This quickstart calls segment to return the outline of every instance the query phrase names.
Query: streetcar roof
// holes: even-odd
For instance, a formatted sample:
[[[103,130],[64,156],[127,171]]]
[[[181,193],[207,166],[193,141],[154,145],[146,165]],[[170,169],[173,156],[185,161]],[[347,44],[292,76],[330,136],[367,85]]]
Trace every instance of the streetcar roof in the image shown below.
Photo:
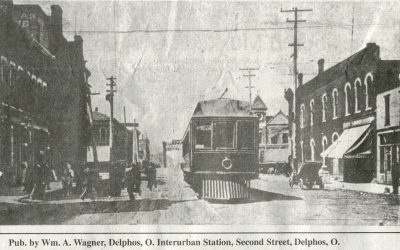
[[[249,102],[237,100],[229,99],[216,99],[212,100],[208,100],[204,101],[198,103],[193,114],[193,117],[216,116],[228,116],[243,117],[256,116],[254,115],[250,115],[250,107]]]

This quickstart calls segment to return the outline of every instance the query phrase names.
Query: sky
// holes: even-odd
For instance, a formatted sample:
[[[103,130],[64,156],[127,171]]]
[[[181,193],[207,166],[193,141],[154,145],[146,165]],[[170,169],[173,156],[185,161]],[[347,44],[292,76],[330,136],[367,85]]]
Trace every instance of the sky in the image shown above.
[[[285,88],[294,88],[293,63],[293,47],[287,46],[293,42],[293,24],[286,21],[294,19],[294,13],[280,10],[305,9],[313,10],[299,13],[299,20],[307,20],[298,24],[298,43],[305,44],[298,49],[298,72],[304,73],[304,83],[313,78],[318,71],[317,62],[320,58],[325,58],[325,70],[365,47],[367,43],[373,42],[381,47],[381,59],[400,59],[400,7],[395,1],[391,2],[314,2],[298,1],[294,2],[248,1],[243,2],[223,1],[111,1],[50,1],[29,1],[29,4],[40,4],[46,13],[50,15],[50,4],[57,4],[62,7],[64,36],[71,41],[75,34],[82,36],[84,43],[84,55],[92,75],[89,79],[93,92],[101,94],[92,97],[92,105],[108,116],[111,105],[105,100],[107,77],[116,76],[117,92],[115,96],[114,115],[119,121],[124,122],[123,110],[125,106],[127,122],[137,121],[141,132],[149,138],[153,152],[162,150],[162,141],[181,139],[198,101],[219,98],[227,87],[225,98],[249,101],[249,80],[239,68],[253,67],[259,69],[252,72],[252,98],[259,94],[268,108],[267,115],[274,115],[281,110],[287,115],[288,107],[283,95]],[[28,1],[14,0],[14,4],[22,4]]]

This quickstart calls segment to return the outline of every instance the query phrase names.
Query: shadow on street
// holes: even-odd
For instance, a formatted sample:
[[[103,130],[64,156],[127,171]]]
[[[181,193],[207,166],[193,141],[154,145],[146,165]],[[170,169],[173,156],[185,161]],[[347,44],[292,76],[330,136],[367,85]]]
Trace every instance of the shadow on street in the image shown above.
[[[14,225],[18,224],[27,225],[31,225],[60,224],[64,221],[69,220],[76,216],[86,214],[111,213],[116,213],[135,212],[139,211],[144,212],[159,210],[166,210],[172,205],[177,203],[186,202],[185,200],[179,201],[173,201],[165,199],[148,199],[131,201],[127,200],[100,200],[80,202],[58,203],[49,203],[45,202],[33,204],[10,204],[0,203],[0,225]]]

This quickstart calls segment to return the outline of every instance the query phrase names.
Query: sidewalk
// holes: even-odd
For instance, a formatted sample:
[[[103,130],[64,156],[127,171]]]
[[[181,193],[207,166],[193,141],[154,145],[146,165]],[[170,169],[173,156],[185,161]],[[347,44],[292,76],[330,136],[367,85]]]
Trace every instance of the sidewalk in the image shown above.
[[[25,192],[23,192],[23,188],[22,186],[18,187],[11,187],[4,184],[0,188],[0,203],[21,203],[20,200],[25,199],[29,199],[29,194]],[[61,181],[57,181],[59,182],[50,182],[50,190],[45,190],[46,195],[48,195],[58,190],[62,189],[62,185]]]
[[[364,192],[368,193],[385,194],[389,194],[384,190],[388,187],[389,191],[390,194],[393,190],[391,185],[382,184],[374,183],[347,183],[342,181],[332,180],[332,184],[325,184],[325,188],[330,189],[335,189],[350,190]]]

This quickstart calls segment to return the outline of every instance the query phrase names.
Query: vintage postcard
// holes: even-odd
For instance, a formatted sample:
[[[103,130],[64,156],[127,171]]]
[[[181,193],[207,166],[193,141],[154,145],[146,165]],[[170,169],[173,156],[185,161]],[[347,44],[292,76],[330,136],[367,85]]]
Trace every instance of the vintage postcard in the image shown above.
[[[148,249],[243,249],[251,247],[262,249],[347,249],[396,248],[399,228],[400,126],[400,7],[396,2],[372,1],[137,1],[119,0],[87,1],[39,0],[1,0],[0,6],[0,246],[4,249],[64,248],[79,249],[139,248]]]

